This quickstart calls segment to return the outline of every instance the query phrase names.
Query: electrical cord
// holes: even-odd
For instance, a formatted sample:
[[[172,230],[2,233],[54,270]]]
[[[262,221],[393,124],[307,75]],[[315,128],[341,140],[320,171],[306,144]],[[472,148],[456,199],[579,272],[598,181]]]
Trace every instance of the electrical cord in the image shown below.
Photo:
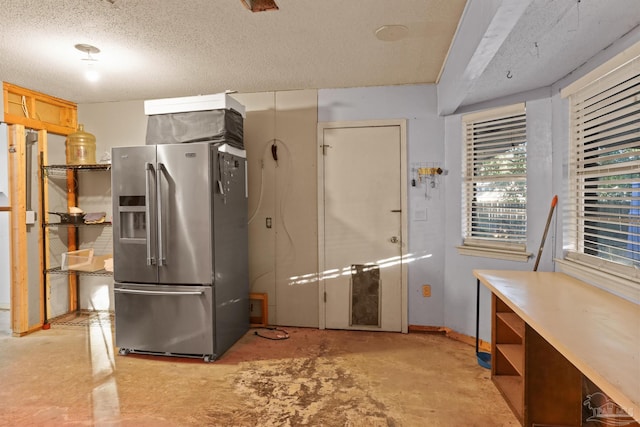
[[[248,223],[249,225],[253,221],[259,210],[262,203],[264,188],[264,159],[268,149],[271,147],[269,143],[276,140],[269,140],[265,145],[261,159],[261,168],[260,189],[259,198],[255,209],[253,213],[249,216]]]
[[[254,331],[254,335],[255,335],[262,338],[272,340],[284,340],[289,338],[289,335],[287,331],[274,327],[264,327],[259,329],[265,329],[271,331],[275,331],[276,333],[275,337],[271,337],[269,336],[260,334],[258,330]],[[279,331],[282,334],[278,334]]]

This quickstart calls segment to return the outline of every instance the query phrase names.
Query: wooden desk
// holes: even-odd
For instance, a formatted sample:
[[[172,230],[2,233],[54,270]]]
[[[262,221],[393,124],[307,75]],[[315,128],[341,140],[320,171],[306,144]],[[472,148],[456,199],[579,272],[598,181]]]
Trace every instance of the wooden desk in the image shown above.
[[[554,349],[636,420],[640,421],[640,306],[578,280],[562,273],[488,270],[474,270],[474,276],[494,294],[493,324],[495,329],[495,303],[508,306],[504,311],[512,311],[524,321],[526,327],[541,337]],[[546,364],[545,357],[538,355],[539,360],[533,357],[525,362],[526,366]],[[523,338],[525,348],[528,335]],[[495,363],[495,352],[491,360]],[[524,386],[525,393],[530,389]]]

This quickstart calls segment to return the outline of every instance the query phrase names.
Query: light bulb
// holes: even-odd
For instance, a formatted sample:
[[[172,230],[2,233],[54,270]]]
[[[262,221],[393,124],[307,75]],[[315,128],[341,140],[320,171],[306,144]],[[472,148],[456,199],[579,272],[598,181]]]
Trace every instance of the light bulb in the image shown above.
[[[90,62],[89,61],[87,65],[87,69],[85,72],[85,76],[87,80],[91,82],[95,82],[99,80],[100,76],[96,68],[95,67],[94,63]]]

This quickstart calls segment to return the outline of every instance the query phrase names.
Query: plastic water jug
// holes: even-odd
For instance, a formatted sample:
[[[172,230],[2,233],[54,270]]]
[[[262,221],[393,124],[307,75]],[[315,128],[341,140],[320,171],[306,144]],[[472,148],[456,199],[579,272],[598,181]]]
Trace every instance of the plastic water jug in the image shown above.
[[[94,135],[84,131],[84,126],[79,124],[76,132],[69,134],[66,141],[66,156],[67,164],[76,165],[95,164],[96,162],[95,154],[96,150],[96,139]]]

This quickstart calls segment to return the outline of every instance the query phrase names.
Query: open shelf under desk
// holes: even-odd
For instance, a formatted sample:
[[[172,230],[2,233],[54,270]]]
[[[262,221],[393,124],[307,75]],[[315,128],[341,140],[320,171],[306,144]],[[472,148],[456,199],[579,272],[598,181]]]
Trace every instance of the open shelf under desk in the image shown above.
[[[525,323],[516,313],[510,313],[502,312],[500,313],[496,313],[496,317],[502,321],[506,325],[521,339],[524,338],[525,332]]]
[[[499,390],[515,414],[518,419],[522,422],[524,414],[524,388],[523,379],[521,376],[507,375],[495,375],[493,380]]]
[[[524,376],[524,346],[517,344],[497,344],[496,347],[497,351],[501,353],[504,357],[520,376]]]

